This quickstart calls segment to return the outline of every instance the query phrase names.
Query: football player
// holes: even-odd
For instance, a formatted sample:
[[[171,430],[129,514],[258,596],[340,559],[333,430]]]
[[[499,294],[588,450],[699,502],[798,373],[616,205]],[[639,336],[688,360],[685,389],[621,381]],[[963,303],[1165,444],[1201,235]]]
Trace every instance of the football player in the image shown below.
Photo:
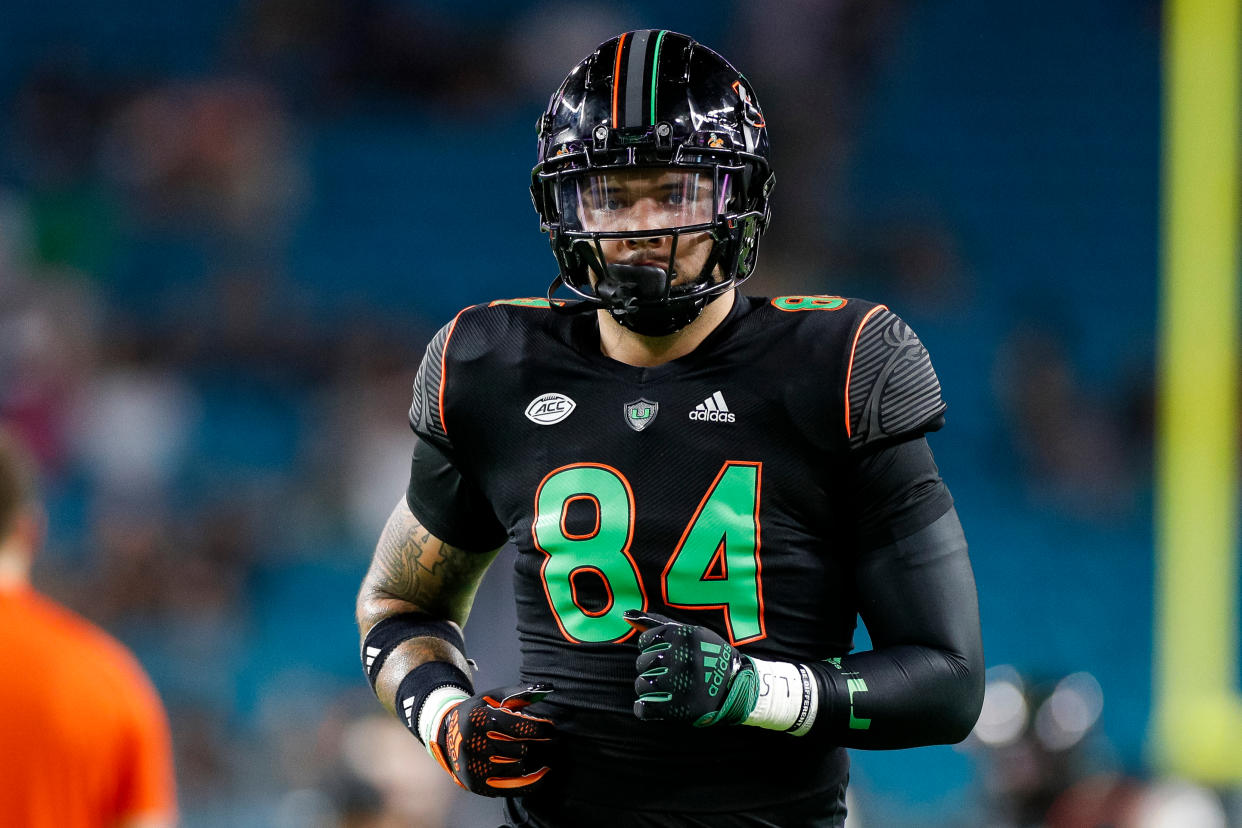
[[[720,55],[684,35],[649,29],[609,39],[571,71],[540,118],[531,193],[559,269],[544,299],[501,300],[465,309],[435,336],[417,373],[409,417],[415,436],[410,484],[384,529],[357,603],[364,663],[374,689],[462,788],[503,798],[510,825],[539,828],[595,826],[842,826],[850,747],[892,749],[962,740],[981,711],[984,675],[976,592],[962,528],[924,436],[942,425],[945,406],[927,351],[907,325],[885,305],[831,296],[746,297],[737,288],[753,272],[773,186],[765,118],[750,83]],[[506,542],[517,548],[514,578],[522,667],[514,686],[476,692],[463,629],[482,575]],[[852,653],[857,616],[863,617],[875,648]]]

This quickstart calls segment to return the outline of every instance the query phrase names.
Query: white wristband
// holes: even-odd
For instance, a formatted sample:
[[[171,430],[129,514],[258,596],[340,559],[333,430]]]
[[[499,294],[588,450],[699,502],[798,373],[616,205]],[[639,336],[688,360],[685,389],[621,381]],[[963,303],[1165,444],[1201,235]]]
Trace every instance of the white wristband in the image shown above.
[[[470,697],[459,686],[447,685],[436,689],[427,695],[418,714],[417,732],[430,753],[432,741],[438,732],[441,720],[454,705]],[[406,710],[407,722],[412,712]]]
[[[803,665],[789,662],[767,661],[752,657],[759,688],[759,695],[754,708],[742,724],[789,732],[797,736],[807,734],[814,723],[818,705],[818,685],[808,669]]]

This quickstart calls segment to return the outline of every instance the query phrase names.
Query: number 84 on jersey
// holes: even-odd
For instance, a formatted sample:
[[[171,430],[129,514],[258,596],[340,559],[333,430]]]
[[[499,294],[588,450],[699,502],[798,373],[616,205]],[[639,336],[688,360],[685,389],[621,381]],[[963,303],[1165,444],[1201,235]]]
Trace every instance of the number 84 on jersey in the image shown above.
[[[554,470],[541,481],[535,497],[536,513],[532,528],[535,546],[546,556],[540,572],[548,603],[562,633],[569,641],[592,643],[621,641],[633,632],[623,617],[625,609],[648,609],[647,592],[631,552],[636,514],[644,505],[636,503],[630,483],[618,469],[599,463],[576,463]],[[764,638],[759,511],[762,464],[757,462],[726,461],[701,500],[662,570],[659,587],[666,606],[723,612],[729,640],[734,645]],[[573,504],[583,501],[595,510],[594,528],[577,534],[567,527],[567,516]],[[583,600],[591,579],[602,581],[603,603]]]

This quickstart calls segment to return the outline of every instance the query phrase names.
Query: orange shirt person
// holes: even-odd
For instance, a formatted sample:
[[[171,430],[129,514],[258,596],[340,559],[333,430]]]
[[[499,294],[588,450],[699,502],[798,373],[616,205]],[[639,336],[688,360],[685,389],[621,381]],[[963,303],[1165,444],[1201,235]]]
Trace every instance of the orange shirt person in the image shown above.
[[[0,432],[0,825],[32,828],[162,828],[175,823],[175,797],[171,742],[166,718],[158,696],[132,654],[102,630],[33,590],[28,580],[32,560],[43,539],[44,520],[24,456],[13,439]]]

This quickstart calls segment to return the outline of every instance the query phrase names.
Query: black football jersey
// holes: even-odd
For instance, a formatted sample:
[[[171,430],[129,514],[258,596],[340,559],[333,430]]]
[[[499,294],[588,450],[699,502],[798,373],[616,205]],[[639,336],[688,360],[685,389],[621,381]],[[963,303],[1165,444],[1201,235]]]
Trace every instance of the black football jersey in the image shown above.
[[[595,314],[563,316],[538,299],[508,300],[466,308],[432,340],[417,376],[410,421],[419,438],[408,499],[411,510],[435,536],[468,550],[489,550],[510,541],[517,549],[514,577],[523,681],[550,684],[552,717],[565,733],[563,782],[574,797],[624,803],[644,781],[643,767],[655,761],[685,769],[685,784],[665,791],[643,790],[643,801],[664,809],[749,808],[843,789],[848,764],[842,749],[754,727],[694,729],[633,718],[635,634],[621,616],[626,609],[643,609],[713,629],[752,656],[795,661],[823,660],[850,652],[858,607],[852,588],[852,558],[866,542],[853,518],[857,501],[848,470],[859,452],[939,427],[945,406],[926,350],[907,325],[882,304],[827,296],[739,297],[726,319],[688,356],[646,369],[616,362],[600,352]],[[949,507],[944,504],[901,519],[929,522]]]

